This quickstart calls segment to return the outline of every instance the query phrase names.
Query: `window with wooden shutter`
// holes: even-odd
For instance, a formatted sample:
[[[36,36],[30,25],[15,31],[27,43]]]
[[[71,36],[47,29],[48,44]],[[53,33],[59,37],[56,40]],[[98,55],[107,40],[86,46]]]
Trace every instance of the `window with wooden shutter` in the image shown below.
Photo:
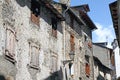
[[[85,68],[86,76],[88,76],[89,78],[90,74],[90,65],[87,63],[86,62]]]
[[[39,67],[39,47],[33,43],[30,43],[30,53],[31,57],[30,66],[33,68],[38,69]]]
[[[52,25],[52,35],[57,38],[57,20],[53,18],[52,19],[52,23],[51,21]]]
[[[5,54],[9,59],[14,60],[15,58],[15,33],[13,29],[11,28],[7,28],[6,31],[6,45]]]
[[[39,26],[39,21],[40,23],[39,19],[40,15],[40,6],[39,2],[35,0],[31,0],[31,21],[37,25]]]
[[[90,75],[90,67],[89,60],[89,56],[87,55],[85,55],[85,61],[86,59],[85,68],[85,72],[87,77],[91,76]]]
[[[71,51],[74,51],[75,50],[75,46],[74,37],[73,35],[70,35],[70,41]]]

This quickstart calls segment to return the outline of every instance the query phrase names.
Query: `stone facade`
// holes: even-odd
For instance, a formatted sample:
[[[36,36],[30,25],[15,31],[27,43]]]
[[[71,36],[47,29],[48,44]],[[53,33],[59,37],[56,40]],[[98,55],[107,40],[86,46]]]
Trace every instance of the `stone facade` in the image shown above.
[[[88,20],[86,22],[84,21],[86,20],[75,17],[78,15],[72,13],[74,12],[70,10],[72,9],[71,8],[65,12],[65,14],[62,16],[63,13],[60,13],[50,3],[43,0],[38,1],[32,0],[23,0],[25,1],[17,0],[0,0],[0,38],[0,80],[93,80],[93,65],[92,42],[92,30],[96,28],[96,27],[91,28],[91,25],[87,23],[93,23]],[[75,55],[74,60],[71,60],[69,53],[71,53],[72,51]],[[87,72],[86,74],[86,65],[89,66],[89,73]],[[67,9],[65,7],[61,6],[61,10],[63,9],[64,10],[60,12],[63,12]],[[64,20],[63,16],[67,19],[63,21]],[[75,19],[70,19],[73,17]],[[88,13],[84,13],[85,15]],[[88,66],[87,69],[88,71]]]

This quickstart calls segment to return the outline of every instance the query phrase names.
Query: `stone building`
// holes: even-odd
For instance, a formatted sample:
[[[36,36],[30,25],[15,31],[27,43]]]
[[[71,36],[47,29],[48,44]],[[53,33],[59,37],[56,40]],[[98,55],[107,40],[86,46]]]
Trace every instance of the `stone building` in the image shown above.
[[[106,46],[107,43],[95,43],[93,44],[93,48],[94,62],[94,80],[115,80],[115,77],[114,77],[116,73],[115,72],[115,68],[114,70],[115,66],[115,61],[114,57],[115,59],[114,55],[113,50],[107,47]]]
[[[53,4],[58,10],[58,11],[62,13],[65,18],[65,22],[62,23],[63,27],[63,33],[64,39],[63,37],[64,47],[64,61],[63,59],[64,67],[64,80],[93,80],[93,62],[92,45],[92,31],[97,28],[96,27],[92,21],[87,14],[87,13],[89,10],[90,12],[89,7],[87,4],[78,6],[71,7],[66,5],[69,5],[69,1],[68,4],[64,4],[68,2],[61,3],[62,1],[59,3],[54,2]],[[70,54],[71,54],[75,55],[73,60],[71,62],[70,58]],[[66,0],[62,0],[64,1]]]
[[[115,29],[116,37],[118,42],[119,48],[120,46],[120,26],[119,28],[120,22],[120,0],[118,0],[109,4],[111,15],[113,23],[114,31]]]
[[[71,7],[70,6],[69,4],[63,4],[65,0],[60,3],[56,3],[51,0],[23,0],[25,1],[17,0],[0,0],[0,38],[0,80],[93,80],[94,75],[93,70],[93,65],[92,32],[96,27],[92,21],[86,13],[90,10],[89,9],[88,5],[84,5]]]

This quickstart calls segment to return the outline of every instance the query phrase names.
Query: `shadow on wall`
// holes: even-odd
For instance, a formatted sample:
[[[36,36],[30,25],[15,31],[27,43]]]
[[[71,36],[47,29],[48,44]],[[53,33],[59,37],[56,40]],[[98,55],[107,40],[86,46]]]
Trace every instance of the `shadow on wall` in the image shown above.
[[[51,73],[51,75],[44,80],[63,80],[63,75],[62,68],[60,68],[60,70],[53,73]]]
[[[32,1],[28,0],[21,0],[23,1],[19,0],[16,0],[16,1],[21,7],[25,7],[26,5],[30,10],[30,2]]]
[[[0,80],[6,80],[4,76],[2,75],[0,75]]]
[[[97,78],[97,80],[105,80],[105,78],[99,74]]]

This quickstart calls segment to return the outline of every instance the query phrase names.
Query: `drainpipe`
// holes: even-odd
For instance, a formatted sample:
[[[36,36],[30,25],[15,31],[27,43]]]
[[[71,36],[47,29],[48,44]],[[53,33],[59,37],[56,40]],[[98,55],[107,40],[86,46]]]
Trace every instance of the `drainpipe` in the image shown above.
[[[65,42],[66,38],[64,37],[66,36],[65,31],[66,25],[65,20],[62,25],[63,25],[63,60],[64,62],[66,60],[65,53],[66,52],[65,49],[66,51],[65,46],[66,45]],[[66,80],[66,71],[65,73],[66,68],[64,64],[63,67],[64,71],[62,72],[64,72],[63,76],[63,80]],[[67,11],[68,11],[70,7],[66,7],[68,8],[63,12],[63,16],[64,18]]]
[[[92,63],[93,61],[92,65],[93,69],[92,67],[93,71],[93,80],[94,80],[94,76],[95,78],[94,73],[94,60],[93,55],[94,57],[93,53],[94,55],[93,47],[93,43],[92,45],[92,52],[91,50],[92,54]],[[91,40],[91,42],[92,42],[92,41]]]

